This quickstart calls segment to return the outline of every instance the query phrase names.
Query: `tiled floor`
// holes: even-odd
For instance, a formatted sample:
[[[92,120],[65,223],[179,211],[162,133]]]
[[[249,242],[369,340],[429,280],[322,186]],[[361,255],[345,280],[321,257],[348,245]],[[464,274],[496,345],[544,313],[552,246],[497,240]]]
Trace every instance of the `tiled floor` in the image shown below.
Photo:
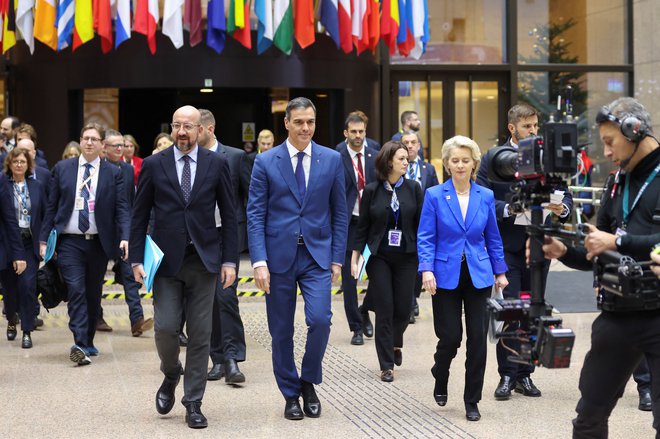
[[[515,394],[510,401],[498,402],[491,396],[499,380],[493,345],[489,345],[489,355],[483,399],[480,405],[482,420],[476,423],[465,420],[462,400],[464,349],[460,350],[453,364],[449,388],[449,404],[442,409],[432,399],[433,380],[429,371],[436,342],[433,330],[430,299],[426,296],[420,300],[421,317],[406,331],[403,366],[395,370],[395,382],[390,384],[380,383],[373,339],[367,339],[364,346],[351,346],[340,295],[333,298],[334,324],[325,360],[325,382],[317,389],[323,405],[323,417],[294,422],[282,418],[283,402],[273,378],[263,298],[241,298],[241,307],[247,332],[248,360],[240,365],[248,380],[243,387],[232,387],[220,382],[208,382],[203,409],[210,422],[208,430],[194,431],[185,427],[183,407],[178,403],[168,416],[159,416],[154,409],[154,395],[162,379],[151,331],[139,338],[131,338],[126,305],[120,300],[104,300],[105,317],[115,332],[98,334],[97,345],[101,353],[90,366],[77,367],[67,359],[71,338],[67,325],[66,307],[61,306],[44,317],[44,329],[33,334],[34,349],[22,350],[19,341],[9,342],[0,340],[0,393],[3,397],[3,414],[0,418],[0,438],[186,438],[193,437],[290,438],[435,437],[458,438],[567,438],[571,436],[571,421],[579,394],[577,384],[581,363],[588,348],[590,325],[596,314],[564,314],[565,326],[575,329],[577,339],[571,367],[567,369],[538,369],[533,378],[543,393],[542,398],[528,398]],[[610,438],[653,437],[651,413],[637,411],[637,395],[632,381],[610,420]],[[297,347],[304,339],[302,305],[299,301],[297,320]],[[144,299],[145,314],[152,315],[150,301]],[[176,395],[181,398],[181,384]]]

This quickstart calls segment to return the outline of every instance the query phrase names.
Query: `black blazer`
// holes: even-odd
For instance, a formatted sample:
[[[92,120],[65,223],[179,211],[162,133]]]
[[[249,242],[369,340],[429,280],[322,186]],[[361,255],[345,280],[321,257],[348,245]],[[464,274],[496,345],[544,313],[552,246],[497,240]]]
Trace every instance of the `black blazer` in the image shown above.
[[[383,182],[377,181],[367,185],[363,193],[355,245],[353,249],[362,252],[367,244],[372,254],[377,254],[381,241],[386,235],[391,212],[390,206],[392,194],[384,188]],[[415,253],[417,233],[423,202],[423,193],[420,185],[413,181],[404,179],[403,184],[396,190],[400,208],[399,222],[405,241],[405,253]]]
[[[353,162],[345,142],[337,147],[337,151],[340,153],[344,169],[346,194],[347,212],[350,218],[358,196],[357,181]],[[377,152],[366,146],[364,155],[365,163],[365,169],[363,170],[365,174],[365,185],[376,181],[375,164],[375,159]]]
[[[232,192],[234,199],[234,203],[238,223],[246,223],[246,210],[245,210],[249,188],[251,169],[251,163],[247,155],[243,150],[222,144],[218,141],[218,146],[217,153],[224,157],[228,161],[230,174],[232,185]]]

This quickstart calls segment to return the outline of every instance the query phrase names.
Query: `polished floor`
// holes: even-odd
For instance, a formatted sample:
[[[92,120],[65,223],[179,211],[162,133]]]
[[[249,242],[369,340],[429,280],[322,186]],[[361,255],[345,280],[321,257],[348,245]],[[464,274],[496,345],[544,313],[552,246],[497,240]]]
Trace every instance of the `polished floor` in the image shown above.
[[[432,398],[433,380],[430,373],[436,341],[433,330],[430,298],[424,294],[420,301],[420,318],[406,331],[402,367],[395,369],[394,383],[380,382],[373,339],[366,339],[365,346],[351,346],[341,295],[333,298],[333,327],[324,365],[324,382],[317,389],[324,408],[321,418],[287,422],[282,415],[284,403],[273,379],[264,298],[241,297],[241,309],[246,328],[248,359],[240,365],[248,380],[243,386],[229,386],[222,381],[208,382],[202,410],[209,419],[209,429],[197,431],[186,428],[184,407],[179,404],[166,416],[157,415],[154,405],[154,395],[162,380],[152,331],[138,338],[131,337],[125,302],[117,299],[103,301],[106,319],[115,331],[97,334],[96,345],[101,351],[90,366],[78,367],[67,358],[72,341],[65,306],[42,315],[46,325],[33,334],[34,347],[28,350],[20,349],[20,337],[11,343],[5,340],[3,326],[0,344],[0,394],[4,400],[0,424],[0,438],[184,438],[196,437],[293,438],[441,437],[446,438],[567,438],[571,436],[571,421],[579,394],[577,387],[580,368],[589,344],[590,325],[597,313],[563,314],[565,326],[573,329],[577,336],[571,367],[567,369],[538,369],[533,377],[544,396],[531,399],[515,393],[510,401],[495,401],[493,393],[498,381],[494,345],[490,345],[483,399],[479,406],[483,418],[478,422],[466,421],[462,400],[465,351],[461,348],[452,366],[447,407],[438,407]],[[637,393],[632,380],[610,419],[610,438],[653,438],[651,413],[637,410]],[[298,300],[296,353],[299,364],[305,336],[302,300]],[[145,315],[153,315],[151,301],[144,299]],[[183,395],[180,384],[177,390],[178,400]]]

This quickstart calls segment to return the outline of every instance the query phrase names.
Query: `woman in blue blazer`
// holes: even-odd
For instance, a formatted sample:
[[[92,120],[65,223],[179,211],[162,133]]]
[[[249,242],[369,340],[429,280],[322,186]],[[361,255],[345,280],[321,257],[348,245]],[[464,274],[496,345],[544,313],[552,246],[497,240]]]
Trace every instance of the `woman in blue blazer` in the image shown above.
[[[33,160],[26,149],[18,147],[8,153],[3,163],[3,171],[10,179],[10,194],[15,214],[18,222],[27,264],[25,271],[19,275],[10,267],[0,272],[0,278],[5,291],[4,302],[8,322],[7,333],[8,340],[13,340],[17,337],[16,322],[16,315],[20,316],[21,328],[23,332],[22,341],[22,348],[28,349],[32,347],[31,333],[34,329],[35,323],[35,311],[38,307],[36,289],[36,274],[39,267],[39,242],[38,238],[45,209],[45,195],[44,190],[40,183],[31,177],[32,164]]]
[[[502,289],[508,284],[505,274],[508,268],[504,260],[503,247],[496,220],[494,195],[492,191],[473,183],[481,156],[479,148],[473,140],[463,136],[455,136],[445,142],[442,148],[443,166],[452,177],[443,184],[428,189],[425,196],[418,232],[418,246],[419,268],[425,289],[433,295],[432,300],[435,332],[439,340],[434,358],[435,362],[432,371],[435,378],[434,397],[438,405],[443,406],[447,403],[447,389],[450,365],[462,340],[461,309],[465,309],[467,340],[467,352],[464,397],[467,420],[478,421],[481,417],[477,405],[481,397],[486,363],[487,341],[487,319],[486,302],[494,282]]]

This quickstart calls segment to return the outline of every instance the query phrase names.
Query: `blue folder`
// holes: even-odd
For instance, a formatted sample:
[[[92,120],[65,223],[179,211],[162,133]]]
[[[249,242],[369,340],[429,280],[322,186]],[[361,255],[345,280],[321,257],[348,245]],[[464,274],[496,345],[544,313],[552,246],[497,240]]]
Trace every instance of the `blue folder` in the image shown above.
[[[57,233],[55,228],[53,228],[50,233],[48,238],[47,243],[46,251],[44,257],[44,262],[46,263],[51,260],[54,254],[57,242]]]
[[[371,252],[368,245],[366,245],[362,254],[362,260],[364,261],[360,267],[360,261],[358,262],[358,266],[359,272],[357,280],[361,280],[363,277],[369,259],[371,255]]]
[[[148,293],[152,291],[155,275],[162,261],[164,255],[161,249],[156,244],[148,234],[145,241],[145,250],[143,264],[145,273],[144,280],[144,285]]]

